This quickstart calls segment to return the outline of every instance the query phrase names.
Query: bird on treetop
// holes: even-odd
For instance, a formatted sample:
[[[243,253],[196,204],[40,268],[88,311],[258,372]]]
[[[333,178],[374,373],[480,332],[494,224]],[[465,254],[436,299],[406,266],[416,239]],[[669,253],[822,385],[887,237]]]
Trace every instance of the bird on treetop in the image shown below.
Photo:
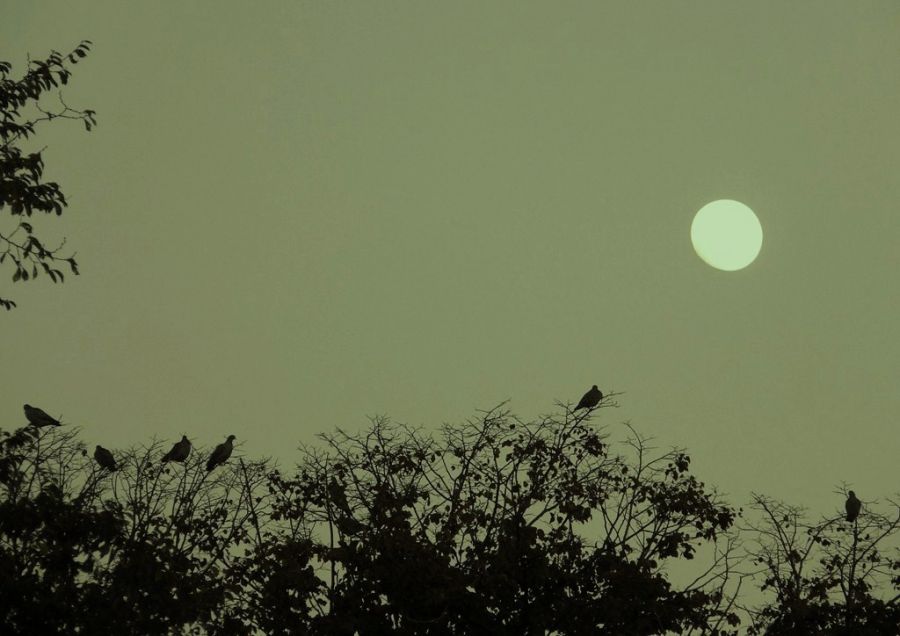
[[[117,464],[111,451],[97,444],[94,453],[94,458],[101,467],[110,471],[115,471],[117,468]]]
[[[172,449],[164,455],[161,461],[164,462],[174,461],[179,462],[184,462],[190,454],[191,448],[191,443],[184,434],[181,440],[173,445]]]
[[[591,409],[598,405],[603,398],[603,393],[598,389],[597,385],[593,385],[591,389],[581,398],[577,406],[573,410],[573,412],[582,409]]]
[[[208,472],[213,470],[217,466],[225,462],[230,457],[233,450],[233,441],[236,437],[233,435],[228,435],[226,442],[219,444],[214,450],[207,461],[206,468]]]
[[[39,408],[33,407],[26,403],[23,408],[26,417],[29,423],[30,424],[36,427],[53,426],[60,426],[61,422],[47,414],[46,412]]]
[[[850,490],[848,493],[848,497],[845,504],[846,516],[846,520],[849,522],[854,522],[858,517],[861,511],[862,503],[856,496],[854,491]]]

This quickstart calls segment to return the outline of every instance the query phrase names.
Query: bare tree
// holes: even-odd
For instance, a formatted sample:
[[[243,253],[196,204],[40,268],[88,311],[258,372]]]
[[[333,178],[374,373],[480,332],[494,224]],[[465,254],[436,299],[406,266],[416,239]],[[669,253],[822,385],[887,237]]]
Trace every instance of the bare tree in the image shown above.
[[[887,625],[897,626],[899,618],[900,562],[897,540],[900,527],[900,506],[897,499],[889,499],[884,503],[866,502],[862,513],[853,523],[848,523],[843,512],[810,522],[803,508],[755,494],[752,506],[757,515],[755,520],[747,523],[745,534],[750,542],[749,555],[762,569],[760,588],[773,598],[762,607],[752,608],[753,624],[750,634],[816,633],[821,634],[882,634]],[[848,490],[843,486],[838,493],[845,498]]]

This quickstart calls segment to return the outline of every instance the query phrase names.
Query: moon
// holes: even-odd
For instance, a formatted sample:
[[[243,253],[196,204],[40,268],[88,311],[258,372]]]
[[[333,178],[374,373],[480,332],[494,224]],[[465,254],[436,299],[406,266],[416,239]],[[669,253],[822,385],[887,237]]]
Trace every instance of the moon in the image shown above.
[[[763,238],[762,227],[756,215],[748,206],[735,200],[721,199],[706,204],[695,214],[691,227],[691,240],[696,253],[704,262],[717,269],[725,271],[735,271],[745,268],[755,260],[761,249]]]

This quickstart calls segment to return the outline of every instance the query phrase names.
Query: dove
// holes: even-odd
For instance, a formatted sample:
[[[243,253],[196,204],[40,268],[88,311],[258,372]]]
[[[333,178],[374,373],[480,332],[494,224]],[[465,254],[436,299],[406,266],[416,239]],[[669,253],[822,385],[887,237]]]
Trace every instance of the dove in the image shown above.
[[[181,441],[174,444],[171,450],[162,457],[162,462],[174,461],[179,462],[184,462],[190,454],[191,448],[191,444],[187,437],[183,435]]]
[[[333,477],[327,487],[328,500],[336,506],[335,524],[339,531],[347,535],[357,534],[366,527],[354,517],[343,488]]]
[[[97,445],[94,452],[94,458],[101,467],[110,471],[115,471],[117,468],[117,464],[111,451],[99,445]]]
[[[212,471],[217,466],[225,462],[232,455],[234,435],[229,435],[224,443],[217,445],[207,461],[206,467],[207,471]]]
[[[29,423],[30,424],[36,427],[53,426],[60,426],[61,422],[47,414],[46,412],[39,408],[33,407],[26,403],[23,408],[26,417]]]
[[[856,496],[854,491],[848,491],[848,497],[845,504],[846,514],[846,520],[849,522],[854,522],[860,514],[862,503]]]
[[[591,389],[582,397],[578,404],[573,410],[573,412],[583,408],[590,409],[598,405],[603,398],[603,393],[598,389],[597,385],[593,385]]]

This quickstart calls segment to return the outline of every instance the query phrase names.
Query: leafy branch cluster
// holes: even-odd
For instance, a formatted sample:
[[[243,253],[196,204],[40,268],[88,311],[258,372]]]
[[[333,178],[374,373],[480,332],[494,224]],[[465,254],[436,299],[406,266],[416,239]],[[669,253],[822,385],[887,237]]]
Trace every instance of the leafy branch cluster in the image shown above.
[[[35,134],[37,124],[57,119],[81,120],[89,132],[96,123],[95,111],[73,109],[66,104],[60,91],[58,95],[59,106],[52,109],[45,108],[40,101],[45,93],[67,84],[72,72],[70,68],[87,55],[92,42],[83,40],[70,54],[63,55],[54,50],[45,60],[29,60],[26,72],[19,80],[9,77],[13,66],[0,60],[0,211],[7,208],[13,217],[31,217],[34,212],[61,215],[68,203],[58,183],[44,180],[43,149],[29,153],[21,147]],[[8,260],[14,267],[12,282],[29,281],[43,272],[55,283],[64,281],[64,273],[58,266],[64,263],[72,274],[79,274],[75,255],[63,255],[64,240],[54,248],[36,235],[32,222],[21,220],[11,232],[0,232],[0,265]],[[0,298],[0,305],[8,310],[16,306],[13,300]]]

